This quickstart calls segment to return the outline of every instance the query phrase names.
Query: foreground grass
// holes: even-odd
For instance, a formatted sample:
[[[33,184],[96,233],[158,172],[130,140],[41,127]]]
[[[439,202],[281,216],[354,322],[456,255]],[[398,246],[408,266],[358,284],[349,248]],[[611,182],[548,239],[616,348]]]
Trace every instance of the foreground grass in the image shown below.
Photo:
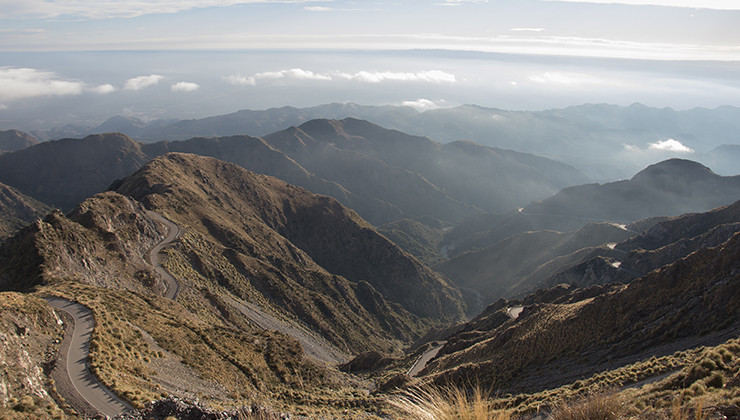
[[[457,387],[450,386],[441,388],[417,388],[405,391],[400,395],[390,400],[390,404],[398,410],[405,417],[423,420],[476,420],[481,419],[506,420],[511,418],[510,412],[503,410],[498,410],[494,407],[494,403],[487,394],[477,387],[470,391]]]
[[[400,413],[399,418],[413,418],[435,420],[457,419],[461,420],[530,418],[538,414],[554,420],[620,419],[693,420],[720,418],[740,418],[740,339],[732,339],[720,345],[712,347],[703,347],[660,358],[653,358],[611,371],[601,373],[559,388],[547,390],[534,394],[496,396],[477,387],[457,387],[453,385],[438,387],[428,384],[402,392],[389,398],[388,403]],[[643,380],[636,388],[627,386]]]

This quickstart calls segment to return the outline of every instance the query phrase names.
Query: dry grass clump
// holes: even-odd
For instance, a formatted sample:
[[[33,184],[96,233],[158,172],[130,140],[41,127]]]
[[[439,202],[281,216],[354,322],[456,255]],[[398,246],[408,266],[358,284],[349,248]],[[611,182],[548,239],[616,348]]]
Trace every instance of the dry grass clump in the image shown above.
[[[578,401],[573,402],[569,404],[559,404],[552,412],[550,418],[553,420],[590,420],[594,419],[607,420],[614,420],[622,418],[625,409],[625,405],[622,398],[619,394],[598,393],[592,394]]]
[[[25,419],[62,419],[66,418],[64,412],[55,405],[37,396],[25,395],[19,398],[10,398],[4,406],[0,405],[0,419],[6,420]]]
[[[389,403],[406,418],[412,418],[422,420],[507,420],[511,418],[510,413],[505,410],[501,410],[494,406],[493,401],[486,392],[477,387],[467,390],[460,387],[448,386],[439,388],[434,387],[410,389],[397,396],[390,399]]]

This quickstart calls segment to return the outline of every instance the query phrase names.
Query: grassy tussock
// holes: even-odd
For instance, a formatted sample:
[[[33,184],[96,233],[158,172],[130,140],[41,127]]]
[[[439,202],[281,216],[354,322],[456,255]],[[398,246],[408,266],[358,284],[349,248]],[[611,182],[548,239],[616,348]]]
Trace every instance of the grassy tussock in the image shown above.
[[[616,420],[622,418],[625,409],[625,405],[620,395],[600,393],[591,395],[581,400],[568,404],[559,404],[553,411],[550,417],[553,420],[589,420],[593,419],[610,420]]]
[[[394,407],[406,418],[411,418],[423,420],[507,420],[511,418],[507,411],[497,410],[493,404],[487,393],[476,387],[470,392],[462,388],[451,386],[441,388],[418,388],[409,390],[390,400],[390,404]]]

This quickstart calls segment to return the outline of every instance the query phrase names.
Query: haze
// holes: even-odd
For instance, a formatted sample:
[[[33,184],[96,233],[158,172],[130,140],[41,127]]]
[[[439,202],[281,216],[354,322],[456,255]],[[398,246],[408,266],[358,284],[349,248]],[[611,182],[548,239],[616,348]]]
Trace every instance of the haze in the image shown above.
[[[332,102],[352,102],[369,105],[404,104],[423,109],[470,104],[514,110],[535,110],[589,103],[640,104],[681,109],[729,105],[740,106],[740,6],[731,1],[625,0],[609,5],[597,0],[586,1],[518,0],[514,1],[454,0],[389,2],[321,1],[221,1],[87,2],[57,1],[0,2],[0,129],[36,129],[71,124],[95,124],[115,114],[143,118],[196,118],[244,109],[262,109],[287,105],[306,106]]]

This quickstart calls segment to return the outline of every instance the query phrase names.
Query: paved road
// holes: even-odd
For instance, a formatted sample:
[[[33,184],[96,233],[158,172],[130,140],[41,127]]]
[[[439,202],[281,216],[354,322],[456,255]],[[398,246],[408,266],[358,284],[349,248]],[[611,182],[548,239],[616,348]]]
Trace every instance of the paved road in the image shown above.
[[[59,297],[46,297],[45,300],[54,308],[68,313],[74,321],[70,346],[61,366],[67,373],[74,389],[83,400],[87,402],[101,413],[107,416],[115,416],[133,409],[129,404],[123,401],[99,382],[89,369],[88,360],[90,340],[94,325],[94,320],[91,311],[83,305]]]
[[[149,253],[149,261],[156,271],[166,282],[168,286],[165,297],[174,301],[179,293],[180,287],[179,282],[166,270],[160,265],[158,253],[166,246],[173,242],[179,236],[180,232],[179,226],[157,213],[150,211],[146,211],[147,215],[151,218],[167,226],[168,232],[165,238],[151,249]]]
[[[417,359],[408,372],[407,375],[411,377],[415,376],[425,368],[429,361],[433,359],[439,352],[442,348],[446,342],[443,342],[437,346],[431,348],[425,352]]]

